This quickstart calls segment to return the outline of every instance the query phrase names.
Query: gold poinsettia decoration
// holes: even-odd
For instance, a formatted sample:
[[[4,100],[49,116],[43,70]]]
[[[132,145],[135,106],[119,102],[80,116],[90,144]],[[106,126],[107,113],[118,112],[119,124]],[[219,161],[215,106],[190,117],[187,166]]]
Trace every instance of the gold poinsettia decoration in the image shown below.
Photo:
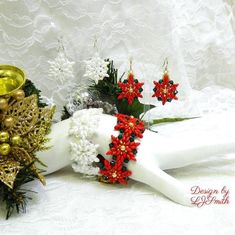
[[[39,180],[44,184],[46,184],[44,178],[34,164],[39,161],[36,157],[36,152],[41,151],[46,149],[45,144],[48,140],[46,136],[49,132],[52,118],[55,108],[42,107],[42,108],[38,107],[38,96],[33,95],[26,97],[24,91],[16,87],[19,85],[19,83],[21,87],[24,80],[19,82],[10,89],[12,91],[4,93],[9,86],[6,77],[6,71],[11,71],[11,68],[18,69],[13,66],[5,66],[5,71],[0,70],[0,148],[0,181],[12,189],[18,173],[23,167],[29,166]],[[18,70],[15,74],[19,74]]]

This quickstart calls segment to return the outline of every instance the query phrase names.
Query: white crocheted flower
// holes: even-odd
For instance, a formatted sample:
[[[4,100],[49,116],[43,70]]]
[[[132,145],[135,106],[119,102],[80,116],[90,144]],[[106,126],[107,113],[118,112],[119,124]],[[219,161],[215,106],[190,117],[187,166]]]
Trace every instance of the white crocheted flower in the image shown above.
[[[71,127],[68,133],[77,137],[85,136],[86,138],[90,138],[91,136],[94,132],[97,127],[97,122],[98,124],[100,114],[102,114],[102,109],[86,109],[82,110],[75,112],[71,120]]]
[[[105,61],[104,60],[100,58],[98,53],[94,53],[96,54],[90,59],[91,60],[85,61],[86,65],[86,71],[84,75],[92,80],[97,84],[99,80],[103,80],[104,77],[108,77],[109,75],[107,74],[108,68],[108,66],[109,62]]]
[[[74,62],[70,61],[69,61],[64,52],[65,51],[59,51],[57,57],[53,60],[49,60],[48,63],[50,64],[49,73],[48,75],[54,79],[58,80],[62,83],[63,83],[67,80],[73,78],[73,68]]]
[[[98,154],[97,149],[99,146],[92,143],[90,139],[94,134],[97,127],[97,123],[99,122],[100,116],[102,113],[102,109],[86,109],[75,112],[72,118],[69,133],[71,137],[70,148],[72,157],[71,158],[72,162],[72,166],[75,172],[78,172],[89,175],[97,175],[99,171],[99,167],[94,167],[94,162],[98,162],[99,160],[97,157]]]
[[[72,168],[73,166],[74,171],[90,175],[93,174],[97,174],[99,170],[99,168],[98,167],[94,167],[93,164],[94,162],[98,162],[99,160],[97,157],[97,151],[98,145],[96,145],[83,138],[84,139],[82,139],[76,143],[74,142],[71,143],[71,148],[72,156],[71,160],[73,161]]]

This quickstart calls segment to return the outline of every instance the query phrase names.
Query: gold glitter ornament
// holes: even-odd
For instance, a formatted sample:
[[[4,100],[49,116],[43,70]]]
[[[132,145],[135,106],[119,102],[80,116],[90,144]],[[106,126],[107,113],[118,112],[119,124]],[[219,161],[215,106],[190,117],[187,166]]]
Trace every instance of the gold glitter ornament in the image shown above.
[[[10,137],[8,132],[4,131],[0,131],[0,142],[5,143],[3,142],[8,142],[9,138]]]
[[[3,98],[0,98],[0,109],[2,110],[6,110],[8,107],[8,103],[7,99]]]
[[[13,146],[19,146],[22,142],[22,140],[20,136],[18,135],[13,135],[15,136],[11,137],[11,142]]]
[[[19,101],[23,99],[24,99],[25,95],[24,91],[20,89],[21,90],[17,90],[14,94],[15,95],[13,95],[16,100]]]
[[[4,121],[4,126],[8,128],[12,127],[14,123],[14,119],[11,117],[6,117]]]
[[[10,152],[11,148],[9,144],[8,143],[4,143],[0,145],[0,154],[4,156],[8,155]]]

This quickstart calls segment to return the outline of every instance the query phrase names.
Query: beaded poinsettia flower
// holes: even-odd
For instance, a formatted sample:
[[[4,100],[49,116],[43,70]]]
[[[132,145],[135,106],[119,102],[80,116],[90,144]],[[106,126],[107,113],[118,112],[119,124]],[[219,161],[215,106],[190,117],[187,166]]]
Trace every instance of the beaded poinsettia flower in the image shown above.
[[[119,100],[122,99],[126,98],[128,102],[128,103],[130,106],[133,102],[135,98],[142,98],[141,92],[143,91],[142,86],[145,84],[140,82],[136,79],[134,79],[134,74],[130,72],[128,76],[128,79],[125,79],[123,82],[119,82],[118,85],[121,91],[118,97]]]
[[[154,86],[155,84],[154,90],[153,88],[154,94],[151,96],[158,98],[159,101],[162,101],[163,106],[166,102],[171,102],[173,99],[176,100],[179,98],[175,95],[178,93],[177,88],[179,84],[174,84],[174,82],[173,81],[169,79],[169,77],[168,73],[164,73],[163,78],[158,81],[154,81]]]
[[[132,135],[131,137],[133,138],[136,137],[142,138],[143,136],[142,134],[144,131],[145,130],[144,123],[138,119],[133,117],[134,116],[130,116],[122,114],[117,114],[116,116],[118,120],[118,122],[116,126],[115,125],[115,130],[119,130],[129,136]]]
[[[130,141],[129,137],[121,134],[117,137],[111,136],[112,141],[110,144],[110,148],[106,155],[116,156],[120,161],[124,161],[134,160],[134,161],[136,160],[135,155],[137,152],[136,148],[141,144],[137,142],[131,141]]]
[[[104,169],[99,171],[99,173],[103,175],[104,180],[109,182],[110,183],[116,183],[127,184],[127,180],[130,175],[131,175],[131,171],[127,170],[122,164],[122,162],[117,162],[113,164],[115,165],[111,164],[108,160],[105,160],[104,163]]]

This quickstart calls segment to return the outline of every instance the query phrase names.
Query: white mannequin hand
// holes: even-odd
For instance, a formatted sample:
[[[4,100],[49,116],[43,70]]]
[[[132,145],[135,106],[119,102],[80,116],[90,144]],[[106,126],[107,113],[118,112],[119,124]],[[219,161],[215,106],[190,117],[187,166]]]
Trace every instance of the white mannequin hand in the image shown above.
[[[131,161],[128,164],[128,169],[132,171],[130,178],[147,184],[164,194],[171,199],[183,205],[191,205],[189,191],[178,181],[162,170],[182,167],[207,158],[216,154],[222,154],[235,152],[235,138],[231,138],[230,134],[234,136],[231,126],[232,121],[234,117],[221,115],[216,117],[203,118],[186,121],[182,125],[193,127],[178,135],[176,133],[172,137],[162,135],[162,133],[155,133],[145,129],[143,137],[136,156],[137,162]],[[71,164],[70,157],[70,151],[68,131],[70,124],[70,119],[53,125],[52,130],[50,135],[52,148],[46,152],[40,152],[37,156],[48,166],[47,170],[47,174],[51,173],[64,167]],[[117,136],[118,132],[113,130],[116,123],[116,117],[103,114],[98,124],[93,137],[92,142],[99,145],[98,152],[105,157],[109,159],[109,157],[105,155],[109,147],[111,140],[111,135]],[[218,123],[223,123],[223,129],[218,129]],[[221,136],[227,138],[221,138]]]

